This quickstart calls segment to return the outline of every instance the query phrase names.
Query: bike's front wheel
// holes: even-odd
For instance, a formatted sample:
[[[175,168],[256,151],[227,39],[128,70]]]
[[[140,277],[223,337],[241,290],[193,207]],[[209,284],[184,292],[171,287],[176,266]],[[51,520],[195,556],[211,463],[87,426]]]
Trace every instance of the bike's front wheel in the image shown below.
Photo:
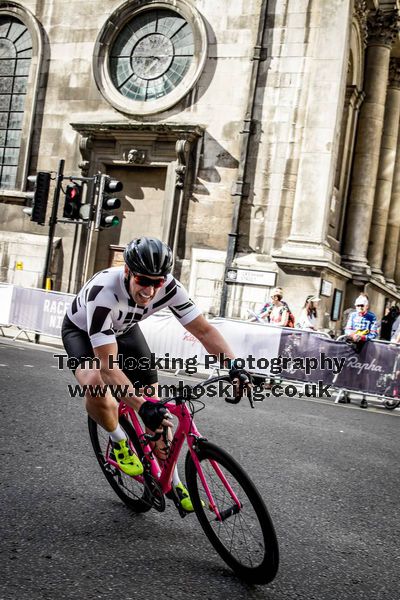
[[[384,406],[389,410],[393,410],[398,407],[400,406],[400,400],[396,398],[392,398],[394,399],[386,399],[384,402]]]
[[[279,562],[278,544],[274,528],[266,506],[257,489],[240,465],[227,453],[210,442],[202,441],[196,454],[200,463],[205,482],[210,491],[217,510],[212,507],[195,463],[189,452],[186,458],[186,481],[196,514],[207,537],[221,557],[241,579],[254,584],[266,584],[273,580],[278,570]]]

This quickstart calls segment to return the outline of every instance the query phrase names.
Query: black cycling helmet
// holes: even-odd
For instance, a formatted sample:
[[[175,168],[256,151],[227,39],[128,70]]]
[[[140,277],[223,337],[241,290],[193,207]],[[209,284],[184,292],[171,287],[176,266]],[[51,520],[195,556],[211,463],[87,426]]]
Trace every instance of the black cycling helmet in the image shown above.
[[[173,259],[171,250],[168,245],[155,238],[143,237],[132,240],[126,247],[124,251],[124,260],[131,272],[145,275],[156,276],[165,276],[171,271]]]

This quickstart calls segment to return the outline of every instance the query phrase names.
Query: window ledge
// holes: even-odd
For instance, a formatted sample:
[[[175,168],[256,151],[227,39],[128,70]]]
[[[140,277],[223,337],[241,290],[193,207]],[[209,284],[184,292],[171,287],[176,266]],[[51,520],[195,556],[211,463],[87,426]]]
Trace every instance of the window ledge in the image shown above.
[[[15,190],[8,190],[0,189],[0,202],[8,203],[12,203],[25,204],[27,199],[31,199],[32,193]]]

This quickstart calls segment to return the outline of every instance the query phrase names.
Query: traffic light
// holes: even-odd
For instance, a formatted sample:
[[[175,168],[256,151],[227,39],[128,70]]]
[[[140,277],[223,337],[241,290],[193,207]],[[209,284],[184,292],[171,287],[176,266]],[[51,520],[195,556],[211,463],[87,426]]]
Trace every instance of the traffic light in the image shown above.
[[[28,181],[34,185],[34,191],[29,194],[32,200],[32,206],[24,208],[23,211],[31,217],[31,221],[38,223],[36,224],[44,225],[45,221],[51,176],[50,172],[38,172],[36,176],[28,176]]]
[[[114,193],[119,192],[123,189],[123,185],[120,181],[112,179],[106,175],[102,175],[99,190],[99,196],[95,227],[98,229],[104,229],[119,225],[120,219],[116,214],[107,214],[111,211],[114,211],[121,207],[121,202],[119,198],[113,197]]]
[[[82,202],[82,186],[74,181],[66,186],[65,195],[65,199],[63,213],[63,217],[73,220],[80,219],[80,210]]]

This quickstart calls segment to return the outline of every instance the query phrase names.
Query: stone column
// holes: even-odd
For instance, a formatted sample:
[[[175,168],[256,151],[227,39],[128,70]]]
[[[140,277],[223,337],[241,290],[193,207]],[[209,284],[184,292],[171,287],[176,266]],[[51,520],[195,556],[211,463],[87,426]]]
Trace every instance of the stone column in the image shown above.
[[[283,256],[285,260],[300,259],[313,263],[317,260],[333,260],[333,251],[327,240],[329,221],[329,206],[332,196],[338,139],[338,127],[344,98],[349,44],[348,30],[342,23],[347,23],[352,3],[348,0],[330,3],[329,17],[319,18],[317,9],[311,11],[311,19],[316,19],[318,34],[310,36],[310,49],[305,59],[304,68],[304,80],[307,84],[299,98],[299,103],[294,108],[298,126],[302,126],[302,136],[297,138],[290,155],[298,159],[297,178],[294,174],[295,184],[294,200],[290,199],[293,209],[291,216],[289,208],[281,213],[282,203],[278,208],[282,218],[290,217],[290,232],[287,240],[280,249],[272,252],[272,257],[279,261]],[[280,195],[280,201],[284,203],[285,195]],[[274,215],[275,207],[273,212],[270,208],[268,214]],[[282,229],[277,226],[276,232],[281,233]],[[288,229],[285,224],[284,231]]]
[[[389,79],[386,99],[384,123],[374,203],[370,233],[370,238],[368,252],[368,258],[372,273],[383,278],[382,267],[389,210],[391,200],[394,170],[395,166],[400,114],[400,59],[391,58],[389,68]]]
[[[396,264],[394,277],[395,283],[397,287],[399,292],[400,292],[400,240],[399,242],[397,252],[395,253],[396,259]]]
[[[390,205],[386,234],[384,251],[383,268],[384,275],[388,284],[394,284],[395,280],[396,262],[399,263],[399,259],[397,255],[400,239],[400,134],[399,132],[397,143],[397,151],[394,171]]]
[[[379,11],[373,12],[368,19],[368,28],[369,34],[366,55],[365,80],[365,99],[361,108],[354,159],[351,189],[346,216],[346,235],[344,240],[343,263],[355,273],[362,274],[369,274],[370,270],[367,261],[368,241],[371,223],[383,126],[385,104],[391,47],[396,38],[399,27],[399,16],[397,10],[386,13]]]

